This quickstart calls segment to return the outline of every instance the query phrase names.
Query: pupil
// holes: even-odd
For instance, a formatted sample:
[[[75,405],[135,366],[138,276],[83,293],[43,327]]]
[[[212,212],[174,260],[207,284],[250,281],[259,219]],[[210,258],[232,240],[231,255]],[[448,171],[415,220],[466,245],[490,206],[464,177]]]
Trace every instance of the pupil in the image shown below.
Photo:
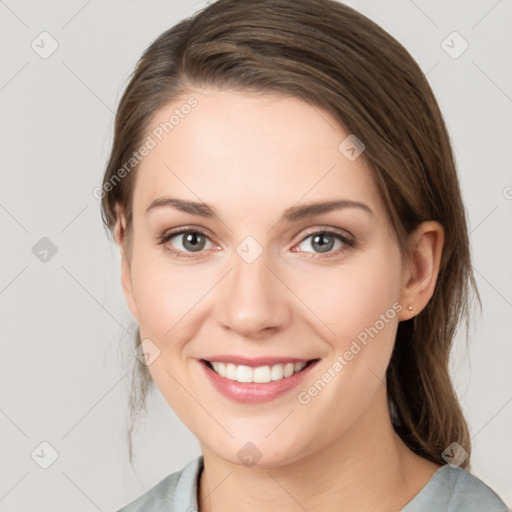
[[[196,251],[200,250],[204,247],[205,243],[205,239],[201,234],[197,233],[189,233],[185,236],[183,244],[185,248],[189,250]]]
[[[333,237],[329,235],[316,235],[313,239],[313,245],[315,244],[319,244],[318,248],[320,253],[321,252],[327,252],[332,249],[334,241],[333,242]]]

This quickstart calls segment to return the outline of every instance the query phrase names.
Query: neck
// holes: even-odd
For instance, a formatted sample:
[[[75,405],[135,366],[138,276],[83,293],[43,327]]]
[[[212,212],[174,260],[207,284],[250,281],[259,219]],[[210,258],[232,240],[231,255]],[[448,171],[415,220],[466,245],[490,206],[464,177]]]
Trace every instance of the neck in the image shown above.
[[[339,511],[341,505],[344,512],[379,511],[399,510],[421,490],[440,466],[418,456],[408,449],[395,432],[391,424],[387,403],[385,385],[377,393],[364,414],[337,438],[312,454],[287,464],[263,467],[247,467],[227,462],[203,445],[204,468],[200,478],[199,493],[199,512],[242,512],[258,510],[266,510],[322,512]]]

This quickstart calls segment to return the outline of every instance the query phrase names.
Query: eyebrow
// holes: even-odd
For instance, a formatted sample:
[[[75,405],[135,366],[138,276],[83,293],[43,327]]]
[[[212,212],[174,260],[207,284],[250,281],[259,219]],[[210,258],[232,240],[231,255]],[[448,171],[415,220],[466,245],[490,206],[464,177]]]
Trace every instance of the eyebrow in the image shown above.
[[[373,217],[374,213],[366,203],[345,199],[336,200],[293,206],[285,210],[278,223],[296,221],[337,210],[347,208],[359,208]],[[168,197],[160,197],[152,202],[146,210],[146,213],[157,208],[168,207],[172,207],[184,212],[207,218],[221,219],[216,209],[212,206],[202,202],[197,202]]]

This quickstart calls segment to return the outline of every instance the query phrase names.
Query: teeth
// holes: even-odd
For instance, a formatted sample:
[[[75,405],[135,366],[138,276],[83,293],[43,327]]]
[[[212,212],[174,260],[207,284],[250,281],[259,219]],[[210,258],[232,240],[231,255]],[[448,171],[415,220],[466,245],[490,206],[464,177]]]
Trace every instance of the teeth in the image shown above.
[[[261,366],[263,367],[259,367],[252,369],[252,378],[253,382],[262,383],[272,382],[271,381],[271,370],[269,366]]]
[[[288,377],[300,371],[306,366],[306,362],[279,364],[271,366],[268,365],[254,368],[247,366],[221,362],[211,362],[214,371],[220,375],[230,380],[246,383],[265,383],[282,379]]]

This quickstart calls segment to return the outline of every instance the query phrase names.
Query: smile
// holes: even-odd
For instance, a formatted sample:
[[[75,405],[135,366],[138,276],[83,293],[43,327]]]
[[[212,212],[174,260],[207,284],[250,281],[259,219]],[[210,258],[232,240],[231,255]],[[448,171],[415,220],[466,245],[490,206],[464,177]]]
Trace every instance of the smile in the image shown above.
[[[268,365],[253,367],[242,365],[236,365],[232,363],[218,362],[208,362],[210,366],[216,373],[225,378],[234,381],[246,383],[267,383],[273,381],[277,381],[291,376],[296,373],[300,372],[307,364],[306,362],[289,363],[283,364]]]
[[[217,361],[197,360],[201,371],[212,385],[214,389],[226,398],[236,402],[251,404],[261,403],[274,400],[298,387],[308,373],[312,371],[320,359],[290,361],[280,358],[282,362],[263,360],[242,361],[239,357],[230,359],[237,359],[239,363],[244,362],[248,364],[238,364],[234,362],[222,361],[220,356]]]

